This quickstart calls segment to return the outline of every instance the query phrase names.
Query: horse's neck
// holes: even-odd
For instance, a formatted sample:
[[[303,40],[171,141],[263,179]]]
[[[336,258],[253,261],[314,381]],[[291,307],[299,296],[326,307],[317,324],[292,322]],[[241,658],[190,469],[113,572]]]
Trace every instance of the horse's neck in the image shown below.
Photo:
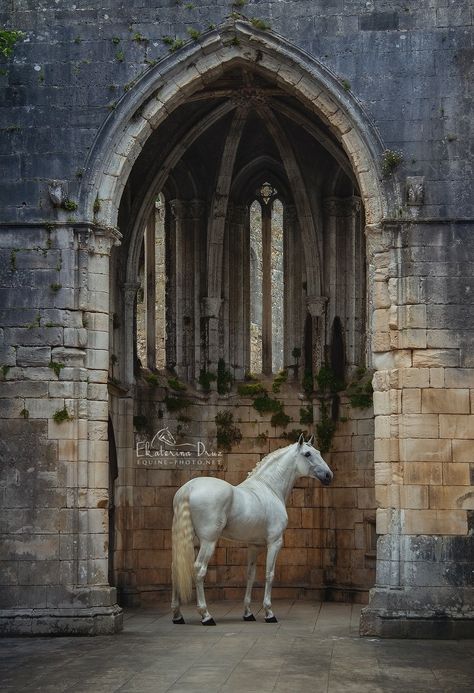
[[[293,455],[284,455],[277,459],[270,461],[254,474],[250,477],[248,481],[254,480],[262,483],[273,490],[285,503],[293,487],[296,480],[299,476]]]

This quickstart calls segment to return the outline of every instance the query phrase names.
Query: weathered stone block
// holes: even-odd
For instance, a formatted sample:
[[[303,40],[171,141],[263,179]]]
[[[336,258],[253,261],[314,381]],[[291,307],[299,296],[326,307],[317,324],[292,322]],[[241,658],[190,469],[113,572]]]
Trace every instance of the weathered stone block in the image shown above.
[[[413,366],[419,368],[448,367],[454,367],[459,365],[460,359],[459,350],[455,349],[426,349],[421,351],[415,350],[413,353]]]
[[[422,412],[431,413],[431,412],[461,414],[470,412],[469,389],[438,389],[430,388],[422,390]]]
[[[17,352],[17,366],[47,366],[51,359],[51,347],[18,347]]]
[[[399,418],[399,430],[401,438],[437,438],[439,429],[438,420],[438,416],[434,414],[402,414]]]
[[[439,418],[439,434],[441,438],[449,438],[474,439],[474,415],[465,415],[459,414],[457,415],[441,414]]]
[[[451,440],[409,438],[399,440],[400,446],[400,455],[401,461],[414,462],[448,462],[451,458]]]
[[[406,534],[463,535],[467,533],[467,519],[465,510],[437,510],[439,509],[419,510],[407,509],[401,511],[402,533]]]

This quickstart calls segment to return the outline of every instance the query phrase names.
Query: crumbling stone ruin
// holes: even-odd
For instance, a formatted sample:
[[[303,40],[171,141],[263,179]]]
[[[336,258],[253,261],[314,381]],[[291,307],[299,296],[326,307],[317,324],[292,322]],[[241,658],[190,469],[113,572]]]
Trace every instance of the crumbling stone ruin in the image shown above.
[[[171,506],[175,490],[194,474],[211,473],[238,484],[263,455],[290,442],[302,431],[313,434],[336,476],[329,489],[303,479],[289,501],[289,524],[276,575],[274,596],[363,602],[361,634],[388,637],[464,637],[473,635],[474,421],[474,257],[471,147],[472,9],[468,0],[407,0],[401,4],[357,0],[215,1],[58,2],[21,0],[0,9],[0,169],[0,430],[1,552],[0,629],[3,634],[112,633],[121,629],[121,606],[169,599]],[[241,598],[245,577],[244,549],[221,542],[210,565],[207,581],[214,598]]]

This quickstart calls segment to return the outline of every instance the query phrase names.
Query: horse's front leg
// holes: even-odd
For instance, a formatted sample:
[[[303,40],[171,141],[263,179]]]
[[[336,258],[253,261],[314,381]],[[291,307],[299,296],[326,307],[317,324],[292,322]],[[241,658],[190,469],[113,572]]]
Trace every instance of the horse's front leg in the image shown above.
[[[266,569],[266,576],[263,606],[265,610],[265,622],[278,622],[272,611],[271,596],[272,585],[274,577],[276,559],[283,542],[282,536],[281,536],[271,543],[269,543],[267,548]]]
[[[209,561],[213,554],[216,546],[216,541],[210,541],[202,540],[198,554],[195,563],[195,580],[197,600],[197,609],[201,616],[201,621],[203,625],[215,625],[215,623],[207,608],[204,590],[204,579],[206,575]]]
[[[252,590],[256,572],[256,563],[258,551],[258,547],[255,545],[248,545],[248,557],[247,580],[246,592],[244,599],[244,613],[243,617],[244,621],[255,621],[255,618],[250,608]]]

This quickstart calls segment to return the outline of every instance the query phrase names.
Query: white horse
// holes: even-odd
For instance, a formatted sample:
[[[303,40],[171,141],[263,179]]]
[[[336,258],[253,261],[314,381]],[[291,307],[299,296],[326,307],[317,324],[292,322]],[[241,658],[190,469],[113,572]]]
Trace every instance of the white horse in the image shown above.
[[[248,544],[248,561],[247,584],[244,602],[244,621],[255,621],[250,608],[252,587],[255,577],[257,553],[262,546],[267,546],[265,589],[263,604],[266,622],[276,622],[271,603],[271,591],[277,555],[283,543],[282,536],[288,521],[286,502],[296,480],[303,476],[313,476],[327,486],[334,476],[318,450],[312,446],[312,438],[306,443],[302,435],[298,442],[273,452],[262,459],[240,485],[234,486],[223,480],[212,477],[200,477],[192,479],[182,486],[175,495],[173,503],[174,512],[172,532],[172,611],[174,623],[184,623],[180,608],[181,603],[187,603],[191,599],[193,577],[196,585],[197,607],[203,625],[216,625],[207,608],[203,586],[208,564],[220,536]],[[199,540],[200,546],[196,560],[194,552],[194,536]]]

